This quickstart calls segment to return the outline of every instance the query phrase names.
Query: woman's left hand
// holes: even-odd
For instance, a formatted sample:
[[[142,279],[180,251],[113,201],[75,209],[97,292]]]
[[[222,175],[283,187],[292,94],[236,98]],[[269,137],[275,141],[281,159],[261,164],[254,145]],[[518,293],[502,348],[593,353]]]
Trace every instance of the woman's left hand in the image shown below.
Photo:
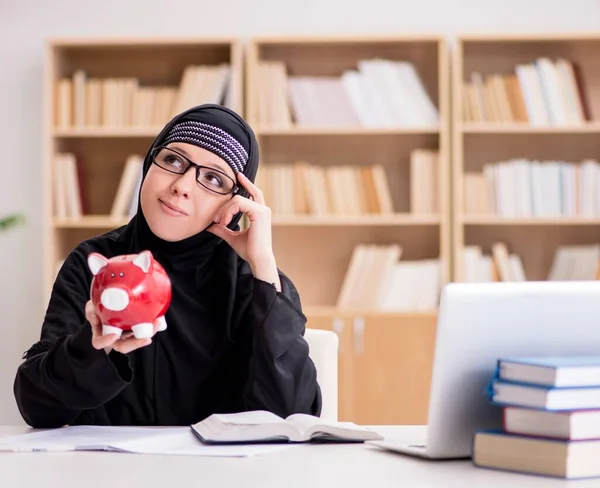
[[[275,258],[272,246],[271,210],[265,203],[262,191],[257,187],[242,173],[238,173],[238,179],[241,185],[248,191],[250,198],[236,195],[222,207],[214,220],[215,224],[209,227],[208,231],[218,236],[228,243],[240,257],[249,263],[256,277],[271,282],[277,278],[277,270]],[[250,223],[249,228],[242,231],[234,231],[226,227],[238,212],[247,213]]]

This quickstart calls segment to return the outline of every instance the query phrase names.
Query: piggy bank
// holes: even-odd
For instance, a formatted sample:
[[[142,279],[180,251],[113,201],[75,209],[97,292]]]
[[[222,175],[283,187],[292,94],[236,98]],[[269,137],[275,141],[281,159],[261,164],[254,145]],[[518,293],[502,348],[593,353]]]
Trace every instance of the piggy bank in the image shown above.
[[[154,258],[150,251],[144,251],[138,254],[121,255],[108,259],[99,253],[93,252],[88,255],[88,265],[93,275],[90,291],[91,300],[101,321],[103,335],[116,334],[120,336],[123,332],[132,331],[135,338],[150,338],[154,331],[153,322],[158,321],[160,332],[168,327],[164,316],[171,302],[171,282],[163,267]]]

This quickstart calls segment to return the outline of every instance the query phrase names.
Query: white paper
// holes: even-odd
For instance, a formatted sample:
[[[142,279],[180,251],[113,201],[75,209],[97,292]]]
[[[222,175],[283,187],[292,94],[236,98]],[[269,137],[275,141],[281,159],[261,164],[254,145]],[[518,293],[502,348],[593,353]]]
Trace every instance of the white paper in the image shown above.
[[[192,433],[189,427],[171,427],[165,428],[131,427],[77,426],[38,431],[0,439],[0,451],[36,452],[41,451],[106,450],[142,454],[181,455],[232,457],[247,457],[274,452],[290,446],[284,445],[205,445]]]

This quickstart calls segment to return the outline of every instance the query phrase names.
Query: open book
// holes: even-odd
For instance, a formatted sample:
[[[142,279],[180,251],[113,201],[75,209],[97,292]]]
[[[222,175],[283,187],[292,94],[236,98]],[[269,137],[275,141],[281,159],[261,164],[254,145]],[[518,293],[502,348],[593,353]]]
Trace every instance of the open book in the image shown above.
[[[360,427],[353,423],[347,422],[328,423],[317,417],[304,414],[293,414],[284,419],[270,412],[264,411],[251,411],[231,414],[214,414],[200,422],[191,426],[193,432],[205,443],[246,443],[269,442],[302,442],[319,441],[360,442],[368,440],[381,440],[382,436],[368,428]]]

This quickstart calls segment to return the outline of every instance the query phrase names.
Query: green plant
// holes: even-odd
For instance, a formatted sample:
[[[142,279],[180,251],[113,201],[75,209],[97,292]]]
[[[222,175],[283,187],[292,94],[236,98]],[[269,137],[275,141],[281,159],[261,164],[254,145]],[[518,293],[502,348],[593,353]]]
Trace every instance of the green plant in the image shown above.
[[[11,228],[21,224],[24,222],[24,217],[19,214],[13,214],[4,217],[0,217],[0,232],[5,231]]]

